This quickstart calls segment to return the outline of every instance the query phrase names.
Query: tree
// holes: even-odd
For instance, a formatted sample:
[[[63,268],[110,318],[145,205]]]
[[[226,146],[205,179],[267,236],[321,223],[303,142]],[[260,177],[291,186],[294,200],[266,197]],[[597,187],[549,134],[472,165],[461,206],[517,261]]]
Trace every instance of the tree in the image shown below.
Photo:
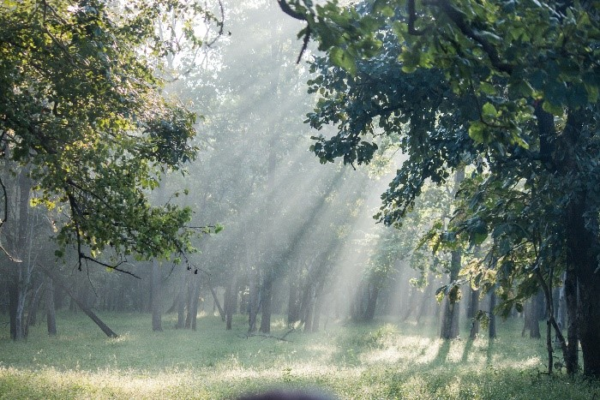
[[[158,2],[153,7],[143,2],[129,2],[122,10],[108,7],[104,2],[85,0],[72,7],[62,3],[29,1],[3,5],[0,15],[2,19],[2,80],[0,84],[4,95],[0,104],[0,131],[4,156],[21,165],[30,165],[37,195],[35,203],[65,210],[70,218],[57,222],[59,244],[76,243],[80,261],[89,260],[106,247],[112,247],[121,255],[136,253],[145,257],[153,257],[188,249],[189,232],[184,226],[191,211],[174,207],[150,207],[145,191],[157,187],[161,172],[178,169],[194,156],[195,149],[189,142],[195,133],[193,126],[195,116],[178,105],[169,103],[160,96],[161,80],[154,75],[156,57],[174,51],[173,43],[162,42],[155,38],[153,24],[163,7],[174,8],[181,13],[193,10],[193,4],[176,5]]]
[[[134,254],[142,258],[165,257],[191,249],[190,240],[193,231],[185,226],[191,215],[190,209],[172,206],[152,207],[147,198],[147,192],[157,187],[161,174],[167,171],[180,170],[183,164],[194,157],[195,148],[190,142],[194,135],[195,115],[177,104],[166,101],[161,94],[162,80],[157,76],[162,56],[176,52],[178,43],[157,39],[154,30],[163,10],[185,15],[188,19],[204,11],[191,2],[154,2],[136,1],[118,5],[96,0],[83,0],[71,5],[63,1],[29,1],[5,2],[0,7],[0,76],[0,139],[1,157],[7,161],[0,177],[2,204],[0,224],[4,229],[3,236],[11,235],[7,221],[16,216],[9,208],[12,187],[7,187],[7,176],[19,172],[28,186],[20,185],[20,200],[34,204],[46,206],[59,248],[54,254],[60,259],[68,246],[74,245],[80,270],[84,262],[91,261],[119,271],[127,256]],[[3,246],[5,255],[15,263],[23,263],[23,255]],[[115,258],[100,261],[97,255],[108,247],[114,249]],[[201,44],[188,29],[184,34],[196,47]],[[21,337],[15,321],[15,333],[14,337]],[[27,213],[27,207],[20,207],[20,215]],[[20,230],[27,224],[19,217]],[[20,231],[14,237],[24,238]]]
[[[383,206],[377,218],[389,225],[399,224],[426,181],[444,182],[452,171],[465,164],[473,166],[479,183],[469,199],[471,213],[457,229],[457,239],[476,245],[490,234],[499,239],[489,253],[504,282],[513,286],[499,286],[499,299],[509,306],[553,280],[560,268],[577,283],[580,295],[576,317],[585,375],[600,376],[600,276],[598,272],[598,219],[600,204],[597,143],[598,119],[600,18],[598,5],[591,1],[500,1],[444,0],[422,3],[411,0],[361,2],[353,7],[340,7],[335,1],[313,7],[310,1],[278,1],[285,12],[307,23],[300,35],[318,40],[320,49],[327,52],[326,59],[316,59],[315,70],[321,74],[311,82],[312,90],[321,92],[320,109],[309,118],[315,128],[328,123],[337,124],[339,133],[329,138],[317,137],[313,150],[325,162],[340,157],[347,163],[368,163],[375,148],[370,136],[392,132],[401,136],[402,149],[409,156],[383,196]],[[526,273],[537,277],[534,285],[514,286]],[[520,197],[534,200],[516,213],[514,201]],[[485,196],[491,190],[499,191],[499,202],[490,203]],[[515,260],[520,260],[520,268],[510,269]],[[508,217],[518,215],[519,223],[512,223]],[[567,369],[573,373],[577,366],[570,364]],[[335,67],[327,74],[326,66]]]

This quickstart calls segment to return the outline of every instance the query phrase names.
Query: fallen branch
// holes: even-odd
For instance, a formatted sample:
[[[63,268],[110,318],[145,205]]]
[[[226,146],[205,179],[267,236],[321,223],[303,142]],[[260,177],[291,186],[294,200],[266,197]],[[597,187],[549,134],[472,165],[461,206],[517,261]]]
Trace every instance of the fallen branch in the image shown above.
[[[264,334],[248,333],[244,335],[240,335],[238,336],[242,338],[257,337],[262,337],[266,339],[273,339],[281,341],[291,342],[292,341],[285,338],[289,335],[289,334],[295,330],[295,328],[293,328],[287,332],[282,336],[281,337],[275,336],[268,334]]]
[[[51,269],[46,268],[38,264],[39,267],[44,274],[45,274],[59,287],[70,297],[74,300],[74,301],[89,318],[109,337],[113,338],[117,338],[118,334],[111,330],[99,317],[76,296],[62,281],[58,275],[54,273]]]

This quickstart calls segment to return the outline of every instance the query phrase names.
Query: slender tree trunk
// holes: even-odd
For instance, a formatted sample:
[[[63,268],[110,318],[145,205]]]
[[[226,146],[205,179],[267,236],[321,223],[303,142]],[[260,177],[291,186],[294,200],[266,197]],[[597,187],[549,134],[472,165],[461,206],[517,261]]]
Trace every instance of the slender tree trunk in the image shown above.
[[[178,318],[177,320],[176,329],[185,329],[185,307],[186,283],[186,279],[189,275],[187,268],[183,265],[180,272],[176,305]]]
[[[235,273],[227,287],[225,294],[226,304],[225,308],[226,320],[226,330],[232,330],[232,321],[233,315],[235,311],[237,300],[237,278]]]
[[[314,302],[312,321],[311,332],[318,332],[320,328],[320,320],[323,301],[323,292],[325,280],[320,280],[316,292]]]
[[[109,337],[115,338],[119,336],[107,326],[87,305],[85,302],[80,299],[67,288],[67,286],[62,283],[57,275],[49,269],[43,268],[42,271],[50,277],[56,285],[60,287],[76,304],[91,320]]]
[[[8,279],[8,283],[10,323],[10,332],[12,340],[21,340],[25,338],[25,322],[24,318],[26,295],[29,288],[31,275],[31,266],[29,262],[29,258],[31,250],[31,246],[26,244],[31,244],[31,238],[28,237],[29,229],[29,211],[30,207],[29,203],[30,193],[32,183],[28,176],[28,169],[22,169],[19,175],[18,182],[18,200],[17,204],[18,214],[18,220],[6,227],[12,231],[13,236],[13,254],[19,260],[10,261],[9,264],[10,271]]]
[[[303,331],[306,333],[312,332],[313,308],[313,289],[311,284],[308,281],[305,286],[302,304],[302,320],[304,323],[304,327]]]
[[[444,305],[445,303],[442,323],[441,334],[441,338],[446,339],[453,339],[459,336],[459,324],[460,304],[458,300],[456,300],[453,294],[453,289],[445,296]],[[450,283],[455,282],[458,278],[461,262],[461,254],[459,250],[454,250],[451,255]]]
[[[496,326],[496,316],[494,310],[496,306],[496,294],[495,289],[490,293],[489,310],[489,327],[488,335],[490,339],[493,339],[497,337]]]
[[[565,299],[567,311],[567,356],[565,361],[567,372],[568,374],[572,375],[578,371],[578,354],[579,342],[577,328],[577,310],[578,306],[577,293],[577,279],[573,270],[566,270],[564,285]]]
[[[577,278],[579,298],[577,312],[577,333],[581,344],[584,368],[584,374],[589,376],[600,377],[600,275],[597,271],[598,265],[596,260],[594,247],[597,241],[595,237],[587,228],[583,212],[586,208],[584,200],[573,202],[569,207],[570,217],[567,222],[567,274],[573,268]],[[575,333],[573,329],[573,336],[571,346],[576,346]],[[574,348],[569,357],[569,363],[573,363]],[[570,292],[576,292],[577,289],[570,288]],[[572,302],[576,294],[570,298]]]
[[[46,283],[45,301],[46,309],[46,315],[48,335],[53,336],[57,334],[55,310],[54,295],[55,294],[53,281],[47,276]]]
[[[270,334],[271,316],[272,294],[273,284],[273,280],[270,275],[270,273],[265,273],[265,278],[263,279],[262,296],[261,304],[262,308],[261,323],[259,331],[266,334]]]
[[[192,279],[190,283],[187,288],[186,304],[187,314],[185,324],[185,328],[187,329],[191,329],[192,317],[192,308],[193,298],[195,291],[195,276],[192,276]]]
[[[366,292],[367,296],[367,304],[363,318],[363,320],[368,322],[373,321],[375,314],[377,303],[378,298],[380,289],[378,285],[374,284],[368,284]]]
[[[152,271],[151,278],[152,282],[151,286],[152,286],[151,290],[152,296],[151,300],[152,318],[152,331],[162,331],[162,272],[159,263],[156,259],[152,261]]]
[[[256,325],[256,321],[260,306],[260,298],[258,281],[258,271],[251,271],[249,290],[248,317],[249,316],[248,322],[249,324],[248,332],[251,333],[255,332],[257,329]]]
[[[208,280],[208,285],[212,295],[214,303],[213,308],[216,307],[223,322],[225,322],[225,312],[222,307],[218,298],[217,294],[212,286],[212,284]],[[213,312],[214,314],[214,309]]]
[[[191,291],[193,292],[191,309],[191,327],[194,332],[197,326],[198,318],[198,303],[200,300],[200,278],[196,275],[194,275],[194,289]]]
[[[470,321],[470,328],[469,339],[475,339],[479,332],[479,322],[476,318],[479,307],[479,290],[473,290],[471,287],[470,291],[469,302],[469,307],[467,311],[467,316]]]
[[[29,327],[35,325],[37,321],[37,316],[39,305],[41,301],[41,298],[44,293],[44,288],[43,281],[41,281],[36,285],[34,285],[34,289],[31,296],[32,297],[24,328],[25,336],[28,337]]]
[[[541,334],[539,324],[540,319],[541,315],[540,311],[541,311],[540,303],[543,303],[544,299],[543,298],[543,294],[539,291],[531,300],[530,329],[530,338],[534,338],[538,339],[541,338]]]
[[[18,312],[19,286],[17,268],[10,266],[11,272],[8,277],[7,282],[7,288],[9,303],[9,319],[10,337],[14,340],[20,340],[24,338],[23,336],[21,327],[19,327]]]
[[[295,279],[295,275],[294,277],[290,277],[289,287],[288,308],[288,314],[287,321],[289,326],[290,326],[297,322],[300,318],[300,311],[299,292],[298,283]]]

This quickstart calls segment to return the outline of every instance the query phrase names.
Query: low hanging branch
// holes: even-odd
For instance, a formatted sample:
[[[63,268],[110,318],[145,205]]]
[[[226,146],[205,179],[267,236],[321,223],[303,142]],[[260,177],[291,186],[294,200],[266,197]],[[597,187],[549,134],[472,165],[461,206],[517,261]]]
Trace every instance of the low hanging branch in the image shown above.
[[[421,36],[426,32],[424,31],[420,31],[415,28],[415,24],[417,17],[416,13],[415,0],[409,0],[407,5],[408,11],[408,33],[415,36]]]
[[[299,64],[301,60],[303,55],[307,49],[309,41],[312,33],[311,28],[305,15],[294,10],[290,6],[285,0],[277,0],[280,7],[283,12],[293,18],[302,21],[307,22],[307,25],[304,30],[303,43],[302,47],[297,59],[296,63]]]

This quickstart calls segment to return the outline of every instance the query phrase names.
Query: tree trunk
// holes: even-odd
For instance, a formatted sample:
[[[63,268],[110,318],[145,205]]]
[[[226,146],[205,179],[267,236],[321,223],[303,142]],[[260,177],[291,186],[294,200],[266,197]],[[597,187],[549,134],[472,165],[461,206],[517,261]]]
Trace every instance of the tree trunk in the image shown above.
[[[37,284],[37,287],[33,291],[29,309],[27,316],[26,322],[24,327],[24,331],[26,338],[28,335],[30,325],[31,326],[35,326],[37,321],[37,316],[39,305],[41,301],[41,298],[44,293],[43,280]]]
[[[212,286],[209,279],[208,284],[209,288],[211,292],[214,302],[214,307],[216,307],[223,322],[225,322],[225,313],[219,301],[217,294]],[[214,309],[213,312],[214,314]]]
[[[378,298],[380,289],[378,285],[374,284],[368,284],[367,287],[367,305],[363,316],[363,320],[367,322],[373,321],[375,314],[377,303]]]
[[[302,304],[302,317],[301,319],[304,323],[304,327],[303,331],[306,333],[312,332],[313,312],[313,289],[311,284],[308,281],[305,286]]]
[[[531,300],[531,305],[530,324],[529,329],[530,327],[530,338],[541,339],[541,334],[539,326],[540,316],[541,318],[540,307],[540,303],[543,303],[543,294],[539,291]]]
[[[18,314],[19,285],[18,275],[16,267],[9,267],[11,271],[7,280],[7,288],[9,304],[9,319],[10,337],[14,340],[21,340],[24,338],[21,324],[19,323]]]
[[[178,319],[177,320],[176,329],[185,329],[185,307],[186,283],[186,279],[189,275],[186,267],[182,266],[180,273],[179,285],[176,304],[177,310]]]
[[[152,262],[151,285],[151,292],[152,296],[151,300],[152,320],[152,331],[162,331],[162,274],[160,266],[158,261],[155,258]]]
[[[323,292],[325,280],[320,280],[316,292],[314,302],[312,321],[311,332],[318,332],[320,328],[320,319],[323,301]]]
[[[257,315],[259,311],[260,305],[260,298],[258,281],[258,275],[257,271],[251,271],[249,290],[248,313],[248,324],[249,322],[248,332],[251,333],[255,332],[257,330],[256,323]]]
[[[577,292],[577,279],[573,270],[567,270],[565,275],[564,286],[565,299],[567,311],[567,356],[565,362],[567,373],[572,375],[578,371],[578,352],[579,342],[577,328],[577,309],[578,305]]]
[[[265,277],[263,280],[262,295],[261,304],[262,308],[261,323],[259,331],[266,334],[270,334],[271,317],[271,313],[273,281],[269,273],[265,273]]]
[[[46,315],[48,335],[53,336],[57,334],[55,310],[54,295],[55,294],[53,280],[47,277],[46,282],[46,294],[45,298],[46,308]]]
[[[43,268],[42,271],[52,279],[54,283],[62,289],[77,305],[102,331],[109,337],[114,338],[119,336],[107,326],[89,307],[67,288],[67,286],[62,283],[59,278],[55,273],[48,269]]]
[[[490,294],[489,309],[489,327],[488,335],[490,339],[493,339],[497,337],[496,326],[496,316],[494,310],[496,306],[496,294],[495,290],[496,289],[492,290]]]
[[[232,321],[233,315],[235,311],[237,300],[237,278],[235,273],[230,282],[227,286],[225,294],[225,298],[226,304],[225,303],[226,325],[226,330],[232,330]]]
[[[596,272],[598,266],[595,255],[594,246],[597,238],[587,229],[584,214],[585,209],[584,194],[580,200],[575,200],[569,207],[567,225],[567,273],[573,268],[576,274],[579,293],[579,298],[577,312],[577,331],[581,345],[584,370],[586,376],[600,377],[600,274]],[[576,346],[576,339],[569,340],[571,346]],[[577,292],[572,287],[570,291]],[[570,356],[569,362],[574,362]]]
[[[297,322],[300,318],[300,311],[299,292],[298,283],[294,280],[295,276],[290,278],[289,286],[288,309],[288,316],[287,318],[288,326],[290,326]]]
[[[192,283],[190,292],[189,307],[188,316],[186,320],[186,328],[190,328],[195,332],[197,325],[197,317],[199,304],[200,290],[201,282],[198,274],[194,274],[192,279]]]
[[[470,328],[469,339],[475,339],[479,332],[479,322],[476,318],[479,307],[479,290],[473,290],[471,287],[470,291],[469,302],[469,306],[467,312],[467,316],[470,321]]]
[[[445,297],[444,304],[445,304],[442,322],[441,335],[441,339],[453,339],[458,337],[459,333],[459,324],[460,304],[455,296],[455,290],[458,287],[455,287],[449,291]],[[454,250],[451,254],[450,283],[454,282],[458,279],[461,263],[461,255],[460,250]]]

